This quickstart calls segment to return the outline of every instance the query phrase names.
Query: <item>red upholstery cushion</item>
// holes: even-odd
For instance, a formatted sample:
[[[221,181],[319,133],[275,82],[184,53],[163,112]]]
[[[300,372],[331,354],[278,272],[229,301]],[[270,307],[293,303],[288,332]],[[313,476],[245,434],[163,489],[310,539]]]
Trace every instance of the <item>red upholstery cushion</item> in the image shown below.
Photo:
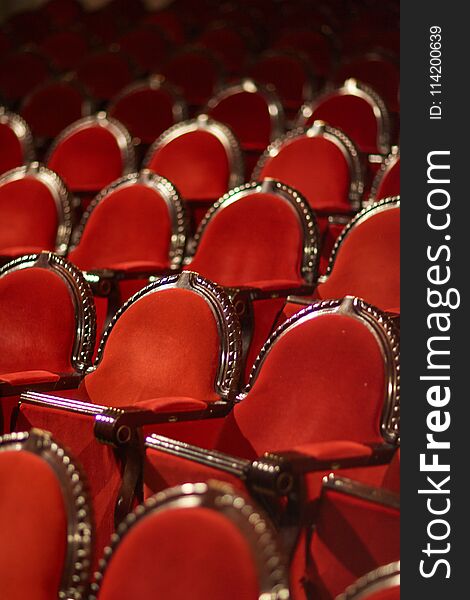
[[[38,370],[34,371],[22,371],[10,373],[0,373],[0,382],[6,382],[14,385],[29,384],[58,381],[61,378],[55,373],[43,370]]]
[[[379,213],[369,218],[350,232],[344,240],[337,255],[333,270],[326,282],[318,285],[316,292],[318,298],[340,298],[348,294],[360,297],[383,310],[400,305],[400,208],[393,208]]]
[[[67,521],[64,503],[59,482],[51,467],[42,459],[29,452],[8,451],[0,453],[0,480],[2,484],[2,490],[0,494],[0,529],[4,542],[0,546],[0,577],[3,598],[10,600],[23,600],[27,598],[46,600],[57,597],[65,560],[67,537]]]
[[[110,131],[98,125],[83,128],[67,137],[56,147],[49,160],[48,167],[55,171],[62,177],[69,188],[73,191],[98,191],[122,175],[123,163],[120,149],[116,139]]]
[[[189,268],[224,286],[237,286],[260,280],[289,280],[293,282],[300,282],[300,264],[303,247],[303,232],[296,212],[285,200],[272,194],[260,193],[252,193],[235,202],[224,207],[215,214],[205,230],[194,258]]]
[[[6,248],[18,246],[27,246],[39,248],[43,250],[54,250],[58,223],[58,218],[56,204],[49,188],[41,181],[33,177],[25,177],[0,185],[0,213],[2,217],[0,221],[0,255]]]
[[[67,31],[61,31],[54,32],[41,42],[40,46],[41,50],[54,64],[57,68],[63,71],[67,71],[75,68],[82,58],[88,51],[88,44],[86,36],[76,31],[71,30]]]
[[[280,152],[274,157],[267,160],[260,174],[259,179],[271,177],[283,182],[293,187],[303,194],[314,209],[325,210],[345,209],[350,207],[348,199],[350,180],[350,176],[348,164],[341,150],[333,143],[321,137],[311,137],[303,136],[285,144]]]
[[[171,223],[167,205],[158,192],[142,184],[134,184],[121,187],[107,195],[95,208],[87,221],[80,243],[69,255],[69,259],[83,270],[114,268],[120,263],[137,263],[141,266],[146,263],[157,264],[163,267],[168,266],[169,247],[171,239]]]
[[[23,151],[19,140],[10,126],[4,123],[0,123],[0,174],[23,164]]]
[[[392,196],[400,195],[400,159],[398,159],[393,165],[386,173],[382,179],[378,187],[376,194],[376,200],[378,200]]]
[[[188,397],[161,397],[159,398],[147,399],[135,403],[136,407],[157,412],[178,412],[197,411],[204,410],[207,406],[204,401]]]
[[[251,550],[241,533],[227,518],[207,508],[182,508],[154,513],[134,526],[121,543],[111,560],[100,591],[101,600],[116,600],[150,598],[164,598],[168,600],[204,600],[222,598],[229,600],[258,600],[259,592],[256,568]],[[127,576],[131,570],[133,577]]]
[[[116,323],[106,345],[102,361],[97,370],[86,377],[84,383],[89,396],[93,402],[113,406],[129,405],[138,401],[161,397],[182,396],[209,401],[218,399],[214,391],[214,385],[219,359],[219,341],[217,325],[209,305],[197,293],[181,289],[171,289],[163,292],[155,292],[141,299],[128,309]]]
[[[9,373],[15,371],[44,370],[58,373],[73,371],[70,361],[76,332],[75,313],[70,292],[63,280],[53,272],[40,268],[29,268],[12,272],[0,279],[0,345],[0,372]]]
[[[206,200],[216,200],[228,190],[229,168],[227,153],[222,143],[211,133],[199,130],[182,135],[171,141],[154,153],[147,166],[154,171],[170,180],[177,188],[185,200],[189,201]]]
[[[382,485],[382,487],[398,494],[400,493],[400,449],[398,449],[395,454],[392,460],[385,473]]]
[[[123,55],[117,52],[109,52],[105,51],[85,57],[76,70],[77,77],[86,87],[91,93],[95,97],[102,100],[109,100],[133,80],[133,73],[127,58]]]
[[[182,90],[184,96],[189,104],[199,106],[204,105],[212,95],[215,86],[218,81],[219,75],[217,65],[211,57],[199,52],[183,52],[173,57],[163,66],[161,70],[164,76]]]
[[[302,444],[342,439],[354,441],[381,442],[379,426],[385,387],[385,375],[382,354],[374,335],[358,320],[339,314],[330,314],[314,318],[284,334],[274,345],[262,365],[259,375],[247,397],[234,407],[226,422],[217,445],[219,449],[249,457],[259,456],[266,451],[284,450]]]

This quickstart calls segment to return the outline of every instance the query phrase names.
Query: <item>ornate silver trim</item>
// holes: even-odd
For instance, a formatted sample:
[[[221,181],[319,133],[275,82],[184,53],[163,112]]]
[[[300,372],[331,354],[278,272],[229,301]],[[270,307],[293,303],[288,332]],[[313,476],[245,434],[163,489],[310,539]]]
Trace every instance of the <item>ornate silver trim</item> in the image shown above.
[[[331,127],[323,122],[318,120],[313,123],[309,128],[297,128],[288,132],[270,144],[261,156],[257,164],[254,169],[252,176],[252,180],[259,180],[261,172],[268,161],[278,155],[286,145],[295,140],[302,137],[322,137],[334,144],[340,149],[349,167],[350,177],[350,184],[348,198],[353,210],[358,210],[361,205],[361,200],[364,189],[363,171],[358,150],[352,141],[341,130]]]
[[[14,133],[19,140],[22,151],[24,164],[28,164],[35,160],[35,156],[34,143],[32,133],[26,121],[18,114],[10,112],[4,107],[0,105],[0,124],[7,125]]]
[[[116,180],[103,189],[91,202],[82,216],[80,222],[73,235],[71,250],[75,249],[79,244],[89,219],[96,207],[115,191],[136,184],[150,188],[162,197],[167,207],[171,223],[171,236],[169,252],[169,262],[172,269],[178,269],[182,263],[188,231],[187,221],[184,203],[174,185],[167,179],[147,169],[143,169],[139,172],[131,173]]]
[[[60,255],[64,255],[67,251],[72,233],[72,197],[65,184],[61,178],[54,172],[37,162],[32,162],[30,164],[18,167],[7,172],[0,176],[0,187],[9,183],[29,177],[37,180],[44,184],[50,192],[56,205],[58,225],[55,243],[55,252]]]
[[[233,188],[211,206],[201,222],[194,237],[193,243],[187,252],[188,265],[196,254],[197,249],[207,227],[213,218],[223,209],[249,195],[257,193],[264,193],[276,195],[286,201],[295,210],[303,232],[303,246],[301,266],[301,275],[307,284],[313,284],[317,276],[319,258],[320,236],[314,212],[304,197],[294,189],[274,179],[267,178],[260,182],[255,181]]]
[[[213,97],[208,102],[201,112],[208,114],[222,101],[234,95],[246,92],[260,95],[266,103],[270,118],[271,126],[271,131],[270,140],[273,141],[283,134],[284,130],[284,109],[274,86],[270,85],[261,84],[250,78],[244,78],[237,81],[231,82],[221,86]]]
[[[95,308],[91,289],[80,270],[61,256],[50,252],[22,256],[8,263],[0,269],[0,278],[14,271],[27,268],[44,268],[57,274],[66,284],[74,305],[76,321],[76,331],[71,360],[72,365],[78,373],[84,373],[91,364],[95,341],[96,331],[96,321]]]
[[[371,486],[345,477],[338,476],[333,473],[331,473],[323,478],[323,490],[332,490],[371,502],[399,510],[400,508],[400,498],[399,494],[390,491],[384,488]]]
[[[280,547],[274,529],[262,512],[254,506],[251,500],[226,484],[211,480],[207,483],[186,484],[168,489],[153,496],[140,506],[121,523],[112,538],[110,546],[105,548],[103,557],[100,562],[99,570],[95,575],[95,581],[91,587],[90,600],[96,600],[110,561],[126,534],[138,523],[150,515],[161,511],[198,507],[214,510],[223,515],[237,527],[246,539],[251,548],[256,566],[260,591],[258,600],[289,600],[290,596],[289,589],[287,564]]]
[[[83,473],[64,448],[58,445],[48,432],[33,428],[28,432],[7,434],[0,438],[0,452],[13,451],[27,451],[36,455],[46,462],[52,469],[59,482],[63,497],[67,516],[67,533],[65,561],[59,591],[58,598],[65,600],[86,600],[89,584],[89,574],[91,566],[92,540],[93,531],[91,501],[88,492],[88,485]]]
[[[387,589],[400,586],[400,561],[379,567],[360,578],[346,589],[343,593],[337,596],[335,600],[365,600],[375,593]]]
[[[209,305],[215,317],[220,339],[221,347],[218,371],[214,387],[216,392],[224,399],[232,399],[236,395],[241,368],[242,353],[240,324],[234,308],[223,288],[213,283],[196,273],[189,271],[185,271],[179,274],[172,275],[158,279],[137,292],[118,310],[104,332],[98,350],[94,365],[88,372],[96,370],[102,359],[107,340],[120,316],[137,301],[150,294],[174,288],[180,288],[193,291],[203,298]]]
[[[100,111],[94,115],[88,116],[78,120],[66,127],[55,139],[47,153],[45,161],[48,164],[52,156],[63,141],[84,129],[97,126],[105,128],[113,135],[120,150],[121,154],[123,169],[122,174],[126,175],[136,170],[136,159],[134,147],[131,136],[127,129],[118,120],[108,117],[105,111]]]
[[[324,275],[319,278],[318,283],[325,283],[331,274],[339,251],[342,243],[352,230],[354,228],[380,212],[394,208],[400,208],[400,196],[395,196],[380,200],[380,201],[369,205],[364,208],[350,220],[336,240],[330,255],[327,269]]]
[[[243,157],[240,145],[237,139],[229,127],[208,117],[207,115],[202,114],[195,118],[177,123],[165,131],[161,135],[150,147],[143,161],[143,166],[147,168],[154,154],[170,142],[188,133],[200,130],[207,131],[217,138],[224,148],[226,152],[229,164],[229,171],[228,190],[243,183],[244,175],[244,168]]]
[[[382,181],[400,159],[400,151],[399,147],[395,146],[388,155],[382,163],[379,170],[376,174],[373,181],[371,188],[369,199],[369,203],[377,202],[377,193],[379,188]]]
[[[399,435],[400,425],[400,368],[399,357],[400,347],[399,336],[392,320],[379,310],[360,299],[349,296],[339,300],[325,300],[311,304],[296,313],[275,330],[262,348],[252,368],[248,382],[242,393],[236,398],[242,402],[253,387],[265,360],[270,351],[278,340],[294,328],[311,319],[316,318],[325,314],[338,312],[357,319],[363,323],[375,337],[380,348],[384,360],[385,380],[385,393],[381,418],[380,433],[386,442],[398,445],[400,441]]]
[[[323,94],[310,103],[302,105],[296,123],[296,127],[306,127],[308,121],[320,105],[332,98],[343,96],[356,96],[366,101],[371,107],[377,122],[377,137],[376,141],[378,150],[381,154],[387,154],[390,150],[390,116],[387,108],[381,96],[374,90],[370,87],[353,78],[349,78],[339,87]]]

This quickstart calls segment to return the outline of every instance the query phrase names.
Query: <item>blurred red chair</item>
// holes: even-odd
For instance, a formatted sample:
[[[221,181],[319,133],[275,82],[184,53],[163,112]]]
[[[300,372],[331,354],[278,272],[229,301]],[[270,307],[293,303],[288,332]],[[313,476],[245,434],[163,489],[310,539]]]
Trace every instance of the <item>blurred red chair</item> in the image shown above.
[[[161,30],[156,25],[146,24],[139,24],[124,34],[116,41],[127,55],[131,57],[137,66],[145,72],[158,71],[162,63],[171,49],[170,43],[165,37]]]
[[[2,492],[0,496],[0,527],[5,543],[0,551],[0,575],[2,582],[2,599],[9,600],[32,598],[39,600],[49,600],[53,598],[83,598],[88,591],[92,545],[92,516],[88,498],[87,482],[74,460],[48,433],[34,429],[28,433],[11,434],[0,438],[0,479],[2,483]]]
[[[28,164],[34,160],[35,154],[32,135],[29,126],[19,115],[7,111],[4,107],[0,106],[0,175],[14,168],[24,164]]]
[[[47,80],[52,73],[50,66],[46,58],[32,49],[19,49],[0,57],[0,95],[10,104],[15,104],[19,102],[34,88]]]
[[[248,51],[247,45],[243,36],[240,31],[224,23],[214,23],[202,32],[197,39],[197,43],[211,51],[221,59],[228,73],[238,75],[243,73]]]
[[[372,185],[370,197],[370,201],[374,202],[388,197],[400,195],[400,153],[399,148],[394,148],[392,151],[382,164],[380,169],[375,178]]]
[[[337,596],[336,600],[400,600],[400,561],[384,565],[368,573],[349,586],[344,592]]]
[[[49,20],[53,22],[54,26],[61,28],[75,24],[76,20],[81,17],[83,10],[79,0],[49,0],[40,7],[39,11],[46,15]]]
[[[67,71],[75,69],[83,58],[90,50],[90,43],[84,32],[72,29],[68,30],[61,29],[50,34],[42,41],[39,47],[43,55],[47,57],[53,64],[55,68],[61,71]]]
[[[179,12],[171,9],[166,10],[162,9],[151,12],[147,12],[143,19],[143,22],[157,25],[175,45],[184,45],[186,35],[180,16]]]

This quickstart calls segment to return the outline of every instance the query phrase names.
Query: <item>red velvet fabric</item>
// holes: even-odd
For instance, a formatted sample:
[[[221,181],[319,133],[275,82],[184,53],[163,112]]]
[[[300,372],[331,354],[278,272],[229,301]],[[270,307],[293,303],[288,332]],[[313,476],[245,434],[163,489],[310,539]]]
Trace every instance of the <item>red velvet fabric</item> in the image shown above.
[[[243,150],[256,150],[261,151],[269,145],[271,137],[271,119],[266,101],[261,94],[243,91],[222,99],[216,106],[208,111],[209,115],[216,120],[229,125],[236,135],[240,142]]]
[[[19,50],[13,53],[8,54],[0,59],[0,90],[5,98],[14,101],[20,100],[30,92],[34,88],[39,85],[47,79],[49,75],[49,68],[46,59],[39,55],[32,52]]]
[[[239,286],[262,280],[289,280],[294,285],[301,283],[300,264],[303,247],[303,234],[299,220],[295,211],[285,200],[273,194],[263,193],[252,193],[220,209],[213,217],[205,230],[193,260],[188,268],[224,286]]]
[[[98,125],[93,125],[81,129],[67,137],[56,147],[49,160],[48,167],[56,172],[62,177],[69,188],[75,192],[83,192],[98,191],[122,175],[123,163],[120,148],[112,132]]]
[[[203,106],[212,95],[219,78],[219,72],[217,64],[211,56],[201,52],[193,51],[186,51],[178,54],[171,58],[161,69],[162,74],[170,81],[181,89],[185,98],[190,105]]]
[[[218,138],[208,131],[199,130],[184,134],[171,141],[155,152],[148,163],[147,167],[170,180],[176,187],[187,202],[210,200],[214,201],[227,191],[230,173],[227,154],[223,145]]]
[[[400,208],[393,208],[381,212],[369,218],[351,231],[344,240],[337,255],[333,270],[326,282],[319,285],[316,290],[317,298],[340,298],[348,294],[360,297],[382,310],[400,306]]]
[[[289,185],[303,194],[314,209],[326,211],[344,210],[350,208],[348,197],[350,182],[350,176],[348,164],[340,149],[333,143],[321,137],[312,137],[302,136],[285,144],[276,156],[267,160],[260,174],[259,179],[272,177]]]
[[[0,123],[0,175],[9,170],[22,165],[23,163],[23,151],[19,140],[10,126],[4,123]]]
[[[319,514],[310,548],[310,563],[308,577],[312,584],[312,596],[321,600],[332,600],[349,585],[362,576],[379,566],[398,560],[400,555],[400,515],[399,510],[387,507],[358,498],[328,490],[322,497]]]
[[[134,28],[125,34],[118,40],[121,47],[135,62],[140,68],[146,71],[158,70],[159,67],[169,49],[169,45],[157,28],[150,25],[141,25]]]
[[[109,100],[133,80],[134,76],[130,65],[126,57],[118,52],[105,51],[86,56],[77,68],[76,73],[78,80],[83,83],[94,97],[101,100]]]
[[[0,382],[4,382],[15,385],[40,383],[49,382],[55,382],[60,379],[60,375],[44,370],[35,370],[31,371],[23,371],[8,373],[0,373]]]
[[[133,184],[121,187],[110,193],[98,204],[89,217],[79,244],[69,255],[69,259],[81,269],[86,270],[121,267],[126,263],[129,268],[133,262],[138,266],[159,265],[163,268],[169,266],[169,248],[171,240],[171,222],[166,202],[156,190],[141,184]]]
[[[116,323],[106,345],[102,361],[97,370],[86,377],[84,383],[89,396],[93,402],[110,406],[130,405],[141,400],[172,396],[182,396],[209,401],[219,399],[213,389],[219,361],[219,336],[214,316],[207,302],[193,291],[179,289],[171,289],[163,292],[155,292],[143,298],[130,307]]]
[[[58,224],[58,218],[56,204],[49,188],[41,181],[33,177],[25,177],[0,185],[0,213],[2,217],[0,221],[0,254],[5,254],[8,248],[24,246],[36,247],[42,250],[54,250]]]
[[[62,71],[66,71],[74,69],[79,63],[83,56],[87,54],[89,46],[86,36],[77,31],[69,30],[63,30],[54,32],[42,41],[40,45],[41,52],[51,60],[56,68]]]
[[[314,120],[322,120],[334,127],[341,129],[347,136],[351,138],[362,152],[370,154],[379,152],[377,144],[378,123],[374,111],[373,106],[363,98],[349,94],[337,94],[326,98],[315,110],[313,114],[308,121],[308,124],[312,124]]]
[[[115,118],[122,122],[134,137],[138,137],[143,144],[151,144],[164,131],[174,124],[174,119],[172,109],[173,101],[171,96],[163,89],[153,89],[149,87],[143,87],[135,91],[130,92],[123,97],[110,107],[109,112],[110,116]]]
[[[400,449],[398,448],[394,456],[385,473],[382,485],[382,487],[395,493],[400,494]]]
[[[342,440],[334,440],[320,443],[309,443],[293,447],[293,451],[304,454],[317,460],[330,460],[361,457],[366,458],[372,456],[372,447],[361,443]]]
[[[25,100],[21,109],[21,114],[28,123],[34,135],[39,137],[54,138],[66,127],[83,116],[83,109],[84,99],[78,88],[71,84],[64,81],[51,81],[31,93]]]
[[[381,442],[379,426],[384,395],[385,375],[382,354],[375,338],[365,325],[353,318],[335,313],[313,318],[284,334],[272,347],[265,359],[257,379],[245,399],[236,405],[226,420],[217,445],[220,450],[253,459],[267,451],[284,450],[302,444],[340,440]]]
[[[135,403],[135,407],[162,413],[163,412],[168,412],[175,413],[179,412],[198,411],[206,409],[207,405],[204,401],[188,397],[177,397],[174,396],[170,397],[164,397],[142,400]]]
[[[378,200],[389,197],[393,196],[400,195],[400,159],[398,159],[391,168],[387,170],[378,187],[376,194],[376,200]]]
[[[154,433],[173,439],[186,442],[203,448],[210,449],[214,447],[214,443],[223,424],[224,418],[220,417],[217,418],[209,418],[199,419],[195,427],[195,420],[182,421],[159,423],[143,427],[145,437]]]
[[[100,600],[120,600],[152,598],[164,598],[168,600],[204,600],[222,598],[229,600],[257,600],[260,593],[252,550],[238,528],[224,516],[208,508],[182,508],[157,512],[137,523],[121,542],[108,567],[100,591]],[[134,576],[129,577],[130,570]]]
[[[71,357],[76,330],[75,311],[69,290],[62,279],[56,273],[40,268],[29,268],[15,271],[0,278],[0,349],[0,373],[10,373],[14,371],[43,370],[59,373],[72,372]]]
[[[28,597],[37,600],[48,600],[57,597],[64,565],[67,540],[67,522],[66,511],[59,482],[52,468],[42,459],[29,452],[7,451],[0,453],[0,480],[2,484],[0,496],[0,529],[3,542],[0,546],[0,566],[1,596],[6,600],[23,600]]]

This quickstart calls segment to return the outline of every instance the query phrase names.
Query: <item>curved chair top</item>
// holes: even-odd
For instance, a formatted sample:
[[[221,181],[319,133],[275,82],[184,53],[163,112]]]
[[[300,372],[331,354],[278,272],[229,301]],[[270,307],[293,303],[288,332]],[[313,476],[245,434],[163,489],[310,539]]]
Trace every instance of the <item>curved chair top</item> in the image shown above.
[[[92,549],[92,515],[87,482],[79,467],[65,449],[58,445],[48,432],[33,428],[28,432],[7,434],[0,438],[0,454],[7,452],[28,452],[38,457],[50,467],[58,481],[63,498],[66,517],[67,539],[64,539],[65,558],[58,596],[60,598],[72,598],[76,600],[85,600],[88,588]]]
[[[360,578],[346,589],[343,593],[337,596],[336,600],[364,600],[376,598],[375,593],[379,599],[381,594],[393,588],[399,588],[400,584],[400,561],[381,566]],[[400,594],[397,593],[396,599],[398,600]]]
[[[396,146],[388,155],[382,164],[374,179],[371,187],[370,198],[369,197],[370,202],[375,202],[381,199],[378,196],[380,189],[391,173],[397,166],[400,160],[400,149]],[[385,196],[389,196],[390,194],[386,192]]]
[[[75,311],[76,325],[76,331],[72,350],[71,365],[79,372],[85,372],[89,367],[91,363],[95,341],[96,329],[96,320],[94,304],[91,288],[79,269],[62,257],[50,252],[41,252],[43,253],[23,256],[8,263],[0,269],[0,279],[16,271],[31,268],[39,268],[51,271],[59,277],[66,285],[71,297]]]
[[[105,551],[105,555],[92,588],[91,600],[98,598],[106,583],[106,578],[112,567],[112,560],[119,555],[120,546],[126,542],[126,536],[145,526],[152,527],[152,522],[149,517],[165,514],[169,515],[171,511],[177,519],[178,511],[184,509],[205,509],[200,514],[205,523],[204,515],[215,514],[225,518],[230,525],[241,535],[250,550],[256,575],[259,600],[269,598],[273,600],[289,600],[290,597],[286,562],[276,536],[274,529],[265,516],[252,502],[248,497],[235,490],[230,486],[216,481],[205,483],[189,483],[166,490],[151,497],[126,518],[119,528],[110,545]]]
[[[8,127],[12,130],[19,142],[22,151],[23,163],[27,164],[35,160],[35,155],[33,137],[30,128],[24,119],[18,114],[10,112],[4,107],[0,105],[0,125],[4,125]]]

